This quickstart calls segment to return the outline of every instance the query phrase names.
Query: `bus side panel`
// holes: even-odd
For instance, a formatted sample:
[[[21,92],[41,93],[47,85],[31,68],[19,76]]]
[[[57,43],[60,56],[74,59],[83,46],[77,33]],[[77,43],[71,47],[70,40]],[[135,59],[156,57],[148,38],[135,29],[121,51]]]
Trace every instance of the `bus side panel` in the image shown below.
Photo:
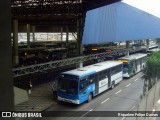
[[[122,71],[118,73],[117,73],[112,76],[111,75],[111,79],[112,83],[114,80],[116,85],[117,84],[123,79],[123,72]]]
[[[99,82],[99,93],[100,93],[108,89],[108,78],[104,79],[100,81]]]

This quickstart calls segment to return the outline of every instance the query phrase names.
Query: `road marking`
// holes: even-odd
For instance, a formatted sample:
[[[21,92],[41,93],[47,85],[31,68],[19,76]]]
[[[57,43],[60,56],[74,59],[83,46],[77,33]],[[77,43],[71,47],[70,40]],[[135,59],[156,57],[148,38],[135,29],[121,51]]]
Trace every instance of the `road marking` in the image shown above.
[[[82,117],[83,117],[89,113],[90,112],[94,110],[92,109],[90,109],[90,110],[86,112],[86,113],[81,116]]]
[[[101,104],[102,104],[109,100],[111,98],[107,98],[107,99],[101,102]]]
[[[114,94],[117,94],[119,93],[123,90],[119,90],[119,91]]]
[[[124,120],[126,118],[124,117],[120,120]]]
[[[128,87],[132,84],[130,82],[128,85],[125,86]]]
[[[137,78],[135,81],[137,81],[139,79]]]
[[[134,106],[130,109],[132,110],[136,107]]]

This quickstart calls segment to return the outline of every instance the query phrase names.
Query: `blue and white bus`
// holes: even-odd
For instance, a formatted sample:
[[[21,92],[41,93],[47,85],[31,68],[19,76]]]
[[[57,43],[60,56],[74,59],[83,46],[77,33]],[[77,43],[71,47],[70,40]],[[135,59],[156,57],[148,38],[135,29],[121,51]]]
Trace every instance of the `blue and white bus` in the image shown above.
[[[123,63],[118,61],[106,61],[104,62],[103,62],[87,66],[82,68],[76,69],[61,73],[58,77],[57,79],[58,81],[58,91],[57,89],[58,100],[61,101],[77,104],[80,104],[86,101],[91,101],[93,97],[97,95],[110,88],[114,88],[114,86],[120,82],[123,78],[122,67]]]
[[[128,78],[135,75],[137,73],[144,69],[147,56],[147,54],[141,53],[138,53],[134,54],[127,56],[122,57],[117,60],[123,62],[123,77],[127,77]]]

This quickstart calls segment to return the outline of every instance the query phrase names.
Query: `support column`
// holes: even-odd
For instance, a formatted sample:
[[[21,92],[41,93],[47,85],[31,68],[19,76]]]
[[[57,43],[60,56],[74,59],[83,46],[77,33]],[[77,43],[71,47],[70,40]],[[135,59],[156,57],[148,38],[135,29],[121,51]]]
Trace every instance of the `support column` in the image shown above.
[[[63,27],[61,27],[61,41],[63,41]]]
[[[18,49],[18,20],[13,20],[13,62],[14,66],[15,66],[19,64],[19,60]]]
[[[77,19],[77,54],[80,55],[80,26],[79,19]]]
[[[0,0],[0,7],[3,11],[4,12],[0,12],[0,16],[3,16],[3,19],[0,19],[1,26],[0,35],[0,57],[1,55],[0,62],[0,69],[1,73],[0,78],[1,82],[0,83],[0,111],[14,111],[14,99],[13,86],[12,63],[12,57],[11,40],[11,11],[10,0]],[[14,118],[7,118],[10,120],[14,120]]]
[[[147,46],[146,47],[147,52],[149,49],[149,39],[147,39],[146,42]]]
[[[78,49],[79,55],[82,56],[83,55],[83,51],[82,38],[82,18],[79,19],[81,20],[77,20],[77,37]],[[80,61],[79,66],[79,68],[82,68],[83,66],[83,61]]]
[[[26,28],[27,26],[27,48],[30,48],[30,24],[27,24]]]
[[[130,41],[126,41],[126,49],[129,49],[130,43]],[[127,50],[127,56],[129,56],[129,50]]]
[[[68,45],[69,35],[69,30],[67,25],[66,27],[66,42]]]
[[[158,44],[158,48],[160,48],[160,38],[157,38],[156,41],[157,46]]]
[[[35,42],[35,26],[32,26],[32,32],[33,38],[33,42]]]
[[[141,40],[139,41],[140,47],[141,48],[143,40]]]

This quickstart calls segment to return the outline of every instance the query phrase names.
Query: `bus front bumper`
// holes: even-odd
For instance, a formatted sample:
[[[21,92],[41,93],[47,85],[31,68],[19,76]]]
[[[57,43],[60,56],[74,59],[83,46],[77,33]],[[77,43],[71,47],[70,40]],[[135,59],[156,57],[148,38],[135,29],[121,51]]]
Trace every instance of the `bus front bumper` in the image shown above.
[[[75,104],[79,104],[79,100],[74,100],[63,98],[58,96],[58,100],[61,101],[62,101]]]
[[[130,77],[128,73],[125,73],[124,75],[123,73],[123,77],[128,77],[126,78]]]

